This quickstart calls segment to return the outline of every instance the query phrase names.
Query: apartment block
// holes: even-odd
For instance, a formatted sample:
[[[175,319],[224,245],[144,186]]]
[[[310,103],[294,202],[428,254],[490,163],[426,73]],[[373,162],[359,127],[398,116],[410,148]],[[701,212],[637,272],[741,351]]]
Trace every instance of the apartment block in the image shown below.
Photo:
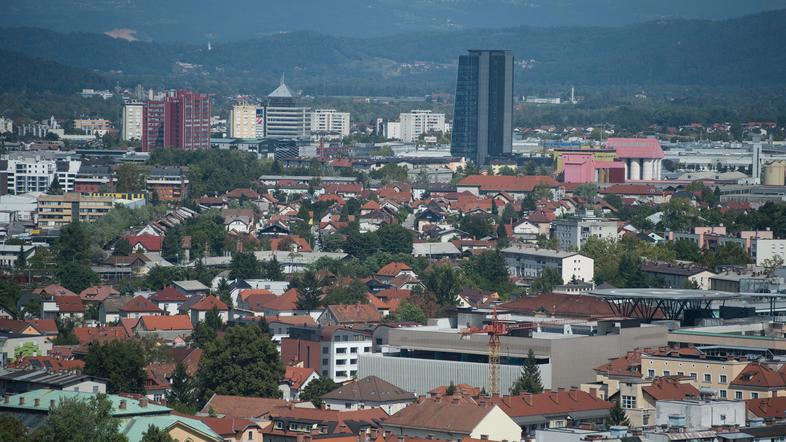
[[[88,196],[73,192],[68,192],[62,195],[49,195],[43,194],[38,197],[38,227],[58,228],[76,221],[85,222],[92,222],[105,215],[114,207],[114,201],[112,197],[98,196]]]
[[[403,142],[412,143],[417,142],[419,138],[422,134],[426,134],[430,132],[443,132],[445,127],[445,115],[440,113],[434,113],[430,110],[414,110],[408,113],[401,113],[399,118],[400,128],[400,137]]]

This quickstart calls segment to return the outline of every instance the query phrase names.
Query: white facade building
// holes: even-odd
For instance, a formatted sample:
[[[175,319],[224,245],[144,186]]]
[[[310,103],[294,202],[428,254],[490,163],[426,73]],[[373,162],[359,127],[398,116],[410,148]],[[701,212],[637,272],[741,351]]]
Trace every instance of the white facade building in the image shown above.
[[[401,122],[387,122],[385,126],[385,136],[387,139],[400,140],[401,138]]]
[[[508,270],[511,275],[528,278],[537,278],[545,268],[553,268],[559,270],[564,284],[568,283],[573,280],[587,282],[593,281],[594,275],[594,259],[572,252],[557,251],[532,247],[515,246],[503,249],[502,253]]]
[[[347,381],[357,377],[358,365],[358,357],[362,354],[370,354],[372,351],[372,336],[362,332],[349,329],[339,328],[334,330],[330,341],[321,343],[322,352],[321,357],[321,367],[322,371],[321,376],[332,378],[335,382],[340,383]]]
[[[350,114],[347,112],[339,112],[334,109],[317,109],[311,112],[311,133],[332,133],[339,134],[343,137],[350,135]]]
[[[401,113],[399,118],[401,135],[402,142],[411,143],[416,142],[422,134],[433,132],[443,132],[445,128],[445,114],[435,113],[429,110],[414,110],[408,113]]]
[[[257,106],[248,104],[236,104],[230,112],[228,121],[229,129],[229,138],[235,138],[246,139],[257,138]]]
[[[137,140],[142,140],[143,122],[143,109],[144,105],[141,103],[131,102],[125,104],[123,108],[122,125],[122,136],[124,141]]]
[[[7,193],[14,195],[31,192],[46,192],[56,177],[61,188],[66,192],[72,191],[77,174],[82,162],[72,160],[62,161],[34,159],[24,159],[20,160],[9,160],[7,167]]]
[[[13,120],[9,118],[1,117],[0,118],[0,134],[5,133],[13,133]]]
[[[618,237],[617,222],[613,220],[607,220],[599,218],[590,217],[559,219],[552,222],[553,235],[558,241],[560,250],[581,250],[582,247],[590,237],[595,237],[608,240],[616,240]]]
[[[752,258],[755,259],[755,264],[758,266],[762,266],[766,260],[780,257],[786,264],[786,239],[752,239],[750,253]]]

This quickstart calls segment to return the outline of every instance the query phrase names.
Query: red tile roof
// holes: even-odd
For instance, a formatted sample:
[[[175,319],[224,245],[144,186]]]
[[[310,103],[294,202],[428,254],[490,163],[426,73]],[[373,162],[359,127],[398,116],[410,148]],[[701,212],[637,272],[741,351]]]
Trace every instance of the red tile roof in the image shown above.
[[[549,391],[537,394],[524,394],[517,396],[496,396],[490,399],[512,418],[545,415],[556,415],[590,411],[607,410],[611,408],[613,404],[588,393],[577,389]]]
[[[481,389],[468,384],[454,384],[454,395],[460,395],[472,397],[480,397]],[[446,396],[449,386],[440,386],[432,389],[428,392],[430,396]]]
[[[154,302],[182,302],[186,301],[187,297],[173,287],[167,287],[163,289],[158,291],[152,295],[149,299]]]
[[[376,274],[379,276],[393,277],[397,276],[400,272],[407,271],[412,271],[411,267],[404,263],[398,262],[391,262],[379,269]]]
[[[283,243],[288,240],[297,245],[298,251],[303,252],[313,252],[312,248],[308,241],[301,237],[294,235],[290,235],[292,236],[278,237],[270,240],[270,246],[271,250],[280,250],[279,246]],[[285,251],[290,251],[290,249],[286,249]]]
[[[270,316],[265,318],[268,324],[276,322],[289,325],[304,326],[313,326],[317,324],[314,318],[309,315],[296,315],[294,316]]]
[[[366,323],[376,323],[381,321],[382,317],[376,307],[370,304],[351,304],[349,305],[331,305],[327,306],[327,310],[331,312],[334,317],[339,324]]]
[[[559,316],[577,317],[581,318],[590,317],[606,317],[617,316],[616,312],[610,308],[604,300],[590,296],[552,293],[548,293],[535,296],[525,296],[501,305],[499,307],[504,310],[509,310],[518,313],[531,314],[544,312],[550,315]]]
[[[494,408],[492,404],[487,402],[482,405],[468,397],[462,396],[454,396],[449,399],[429,398],[424,398],[404,408],[385,420],[385,426],[405,428],[415,428],[422,430],[446,431],[455,434],[470,434],[477,426]]]
[[[237,188],[230,191],[226,194],[227,198],[234,199],[240,199],[242,196],[250,200],[255,200],[261,197],[259,193],[249,188]]]
[[[606,195],[610,194],[625,195],[653,196],[654,195],[663,195],[663,192],[654,187],[649,185],[627,184],[617,184],[600,189],[599,193]]]
[[[59,312],[68,313],[80,313],[85,311],[85,307],[80,297],[76,295],[62,295],[60,296],[55,296],[54,301],[58,308]]]
[[[471,175],[461,180],[457,185],[458,187],[477,186],[484,192],[498,192],[502,191],[515,192],[532,191],[535,187],[540,185],[552,188],[558,187],[559,183],[553,178],[549,176],[504,176],[482,175]]]
[[[129,236],[125,238],[129,241],[133,249],[139,243],[146,251],[150,252],[154,252],[161,251],[164,237],[146,234],[145,235],[135,236]]]
[[[80,298],[84,301],[95,301],[100,302],[106,299],[107,297],[121,294],[111,286],[103,285],[97,286],[92,286],[85,289],[79,294]]]
[[[786,374],[782,369],[778,371],[765,364],[757,362],[751,362],[744,368],[730,384],[730,385],[738,388],[755,387],[769,389],[782,389],[786,388]]]
[[[51,319],[34,319],[25,321],[32,325],[41,332],[45,334],[57,334],[58,332],[57,326],[55,320]]]
[[[594,370],[599,374],[610,376],[642,377],[641,368],[641,358],[642,352],[640,349],[636,349],[628,352],[625,356],[610,359],[609,362],[595,368]]]
[[[152,302],[143,296],[139,295],[131,299],[131,300],[119,309],[121,312],[134,313],[162,313],[162,310],[158,307]]]
[[[745,401],[748,412],[758,417],[766,419],[783,419],[786,412],[786,396],[780,396],[776,397],[768,398],[750,399]]]
[[[190,307],[193,310],[204,311],[208,311],[214,308],[218,309],[220,311],[228,311],[228,306],[223,302],[215,296],[209,295]]]
[[[123,326],[102,326],[100,327],[76,327],[72,330],[79,341],[80,345],[85,345],[91,343],[97,343],[102,344],[116,340],[124,340],[129,338],[130,334]]]
[[[145,331],[160,331],[183,330],[192,330],[192,324],[188,315],[184,315],[167,316],[161,316],[157,315],[149,316],[143,316],[136,327],[142,327]]]
[[[290,385],[292,389],[300,390],[306,380],[311,376],[317,372],[312,368],[296,367],[292,367],[288,366],[285,370],[283,381],[284,382]]]
[[[188,416],[189,418],[193,418],[201,421],[215,432],[226,439],[234,439],[238,434],[244,432],[251,427],[258,427],[260,426],[251,420],[240,418],[226,417],[220,418],[216,417],[196,416]]]
[[[657,378],[653,380],[651,385],[643,387],[642,390],[657,401],[662,400],[682,400],[688,397],[699,397],[700,391],[689,383],[683,382],[676,378],[664,377],[666,378]]]
[[[383,300],[402,299],[406,299],[410,298],[412,294],[412,290],[391,288],[389,289],[385,289],[375,293],[375,296]]]
[[[281,399],[276,399],[256,397],[235,396],[214,394],[202,409],[202,413],[207,413],[212,409],[216,415],[233,417],[255,419],[269,414],[275,407],[279,407],[287,403]]]
[[[34,290],[34,294],[45,294],[51,296],[60,296],[64,295],[77,296],[75,293],[58,284],[51,284],[44,287]]]

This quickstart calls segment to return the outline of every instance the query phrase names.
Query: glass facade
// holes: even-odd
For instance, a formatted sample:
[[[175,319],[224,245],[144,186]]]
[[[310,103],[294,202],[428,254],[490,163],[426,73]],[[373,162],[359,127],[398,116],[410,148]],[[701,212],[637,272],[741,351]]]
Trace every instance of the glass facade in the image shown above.
[[[471,50],[468,54],[460,57],[457,78],[451,150],[452,155],[464,157],[481,165],[487,164],[490,157],[495,157],[510,153],[512,149],[513,56],[510,51]]]

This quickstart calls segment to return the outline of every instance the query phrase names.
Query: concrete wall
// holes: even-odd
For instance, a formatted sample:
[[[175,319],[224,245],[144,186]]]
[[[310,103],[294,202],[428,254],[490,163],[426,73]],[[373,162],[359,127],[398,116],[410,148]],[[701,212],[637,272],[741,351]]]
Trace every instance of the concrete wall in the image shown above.
[[[392,357],[379,354],[364,354],[359,356],[358,378],[374,375],[403,389],[420,395],[427,394],[429,390],[439,386],[448,385],[452,380],[455,384],[464,383],[485,388],[488,393],[490,389],[488,364],[480,363],[461,362]],[[520,366],[500,365],[500,393],[507,393],[520,375]],[[541,379],[545,388],[551,388],[550,372],[552,368],[550,364],[540,365]]]

